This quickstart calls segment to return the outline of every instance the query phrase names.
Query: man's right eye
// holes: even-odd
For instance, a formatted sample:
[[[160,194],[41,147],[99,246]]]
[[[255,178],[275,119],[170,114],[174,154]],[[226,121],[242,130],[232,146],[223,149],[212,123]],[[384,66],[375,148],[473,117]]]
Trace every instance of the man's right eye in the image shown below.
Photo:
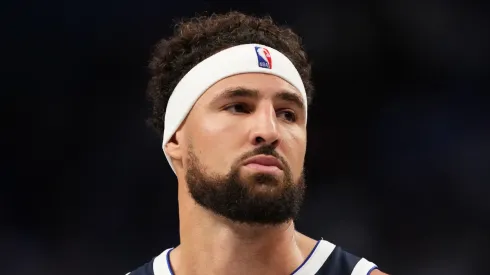
[[[249,113],[250,111],[246,104],[233,104],[231,105],[230,105],[225,108],[224,109],[230,112],[235,113]]]

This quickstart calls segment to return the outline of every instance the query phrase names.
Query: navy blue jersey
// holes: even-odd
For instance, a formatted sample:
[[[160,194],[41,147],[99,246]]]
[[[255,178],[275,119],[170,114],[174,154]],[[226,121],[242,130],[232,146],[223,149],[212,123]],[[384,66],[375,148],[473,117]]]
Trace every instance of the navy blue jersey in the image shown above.
[[[319,240],[310,254],[305,260],[291,275],[368,275],[377,267],[374,263],[370,262],[363,258],[358,257],[347,252],[325,240]],[[172,250],[172,248],[166,250],[158,256],[142,266],[126,275],[178,275],[173,272],[169,256]]]

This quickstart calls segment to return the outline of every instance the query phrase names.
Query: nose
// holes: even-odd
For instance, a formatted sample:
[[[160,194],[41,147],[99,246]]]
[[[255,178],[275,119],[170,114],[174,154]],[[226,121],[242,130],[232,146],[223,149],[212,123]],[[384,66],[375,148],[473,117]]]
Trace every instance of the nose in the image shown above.
[[[250,140],[252,144],[257,146],[264,145],[272,145],[274,148],[278,146],[280,142],[280,136],[278,127],[278,123],[275,110],[273,106],[266,106],[268,107],[258,108],[252,118],[251,125]]]

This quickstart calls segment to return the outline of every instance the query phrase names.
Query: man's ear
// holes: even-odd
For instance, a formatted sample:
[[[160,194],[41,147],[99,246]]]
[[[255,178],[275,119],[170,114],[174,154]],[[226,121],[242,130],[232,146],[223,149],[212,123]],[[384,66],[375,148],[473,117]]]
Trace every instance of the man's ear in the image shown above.
[[[181,160],[182,158],[183,152],[182,154],[183,149],[182,138],[182,131],[178,130],[167,143],[165,146],[165,150],[168,155],[173,159],[177,160]]]

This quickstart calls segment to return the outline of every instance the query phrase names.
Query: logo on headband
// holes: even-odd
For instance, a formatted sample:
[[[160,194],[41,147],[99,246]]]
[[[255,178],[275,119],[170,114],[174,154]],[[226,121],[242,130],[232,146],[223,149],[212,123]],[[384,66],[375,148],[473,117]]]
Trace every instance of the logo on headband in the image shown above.
[[[272,59],[269,50],[263,47],[257,46],[255,46],[255,50],[257,55],[258,61],[258,66],[263,68],[272,69]]]

